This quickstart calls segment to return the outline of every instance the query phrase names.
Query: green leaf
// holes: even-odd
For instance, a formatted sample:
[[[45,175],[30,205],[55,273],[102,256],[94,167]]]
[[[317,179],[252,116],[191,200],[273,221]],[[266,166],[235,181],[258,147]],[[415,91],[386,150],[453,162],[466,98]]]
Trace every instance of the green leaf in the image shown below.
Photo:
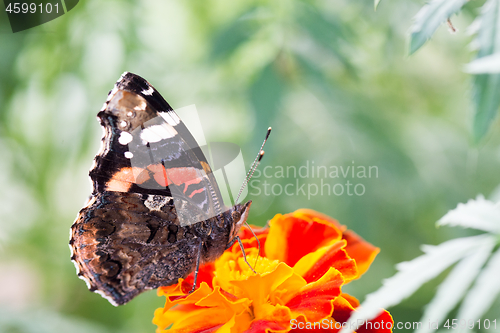
[[[493,74],[500,73],[500,53],[496,53],[494,54],[475,59],[469,63],[465,66],[464,71],[471,74]]]
[[[475,141],[478,142],[487,132],[498,111],[500,104],[500,74],[482,74],[475,75],[473,84],[474,94],[475,113],[473,127],[473,133]],[[479,30],[477,36],[476,43],[478,46],[477,60],[488,56],[500,52],[500,0],[489,0],[483,5],[481,15],[479,18]]]
[[[425,323],[433,321],[442,322],[446,317],[455,307],[465,294],[472,283],[491,254],[491,252],[494,248],[496,243],[494,238],[490,238],[480,245],[458,263],[448,275],[446,279],[439,285],[435,296],[431,302],[426,306],[424,314],[420,322]],[[425,333],[435,331],[430,325],[422,325],[416,333]]]
[[[419,49],[426,41],[430,39],[441,23],[445,22],[450,16],[458,12],[469,0],[433,0],[426,5],[415,15],[414,22],[411,28],[410,47],[410,55]]]
[[[470,200],[465,204],[460,203],[455,209],[451,210],[440,219],[437,223],[438,226],[448,225],[451,226],[460,226],[466,228],[471,228],[493,233],[500,233],[500,208],[493,202],[485,199],[481,196],[479,196],[474,200]]]
[[[376,11],[379,4],[381,0],[374,0],[374,10]]]
[[[448,241],[436,246],[422,246],[424,254],[416,258],[411,261],[399,263],[396,267],[398,271],[395,275],[383,281],[383,286],[376,291],[366,296],[365,302],[362,303],[358,311],[354,312],[350,318],[346,327],[342,329],[340,333],[353,332],[350,328],[355,327],[356,323],[360,321],[365,321],[374,318],[380,313],[381,309],[395,305],[411,295],[425,283],[434,278],[456,262],[467,256],[478,248],[483,244],[491,242],[493,238],[491,235],[481,235],[456,239]]]
[[[252,8],[234,21],[217,32],[216,32],[212,41],[212,45],[211,58],[216,59],[223,59],[228,57],[239,47],[251,39],[259,29],[261,25],[258,19],[256,8]]]
[[[492,256],[487,265],[483,270],[477,279],[474,286],[470,290],[465,298],[457,315],[457,318],[466,318],[474,320],[479,319],[492,305],[500,293],[500,279],[498,278],[500,275],[500,250],[496,250],[498,251]]]

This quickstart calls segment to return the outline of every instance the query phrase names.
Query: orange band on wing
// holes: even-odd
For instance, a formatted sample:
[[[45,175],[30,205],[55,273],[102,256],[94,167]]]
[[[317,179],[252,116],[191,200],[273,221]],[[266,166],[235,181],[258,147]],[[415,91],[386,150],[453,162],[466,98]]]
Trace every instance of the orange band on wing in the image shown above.
[[[193,167],[182,167],[178,168],[169,168],[167,174],[168,172],[168,177],[174,184],[179,185],[185,183],[192,183],[192,181],[196,179],[200,176],[197,169]]]
[[[133,184],[142,184],[150,178],[148,172],[141,168],[135,167],[124,167],[114,174],[110,180],[106,184],[106,190],[110,191],[127,192]]]
[[[152,172],[153,172],[153,176],[156,182],[160,185],[166,188],[169,184],[166,171],[164,166],[161,164],[153,164],[155,165],[150,165],[146,168]]]

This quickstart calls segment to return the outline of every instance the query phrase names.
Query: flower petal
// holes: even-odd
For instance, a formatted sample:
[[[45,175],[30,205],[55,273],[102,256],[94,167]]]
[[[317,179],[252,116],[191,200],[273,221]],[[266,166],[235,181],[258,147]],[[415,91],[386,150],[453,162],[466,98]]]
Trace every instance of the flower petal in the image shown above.
[[[301,258],[305,255],[331,243],[340,240],[342,236],[341,230],[331,223],[315,218],[312,219],[305,215],[297,216],[293,213],[284,215],[278,214],[269,222],[270,228],[265,245],[265,254],[268,258],[278,260],[292,266]]]
[[[290,309],[294,318],[300,315],[305,316],[307,321],[318,321],[331,315],[334,309],[333,302],[341,293],[341,286],[343,285],[344,281],[341,273],[334,268],[330,268],[320,279],[305,286],[290,299],[285,303]]]
[[[221,290],[220,287],[215,287],[215,289],[212,293],[196,302],[195,305],[201,307],[215,307],[224,308],[223,311],[226,312],[232,312],[236,314],[242,313],[244,311],[249,309],[251,302],[249,299],[243,298],[237,298],[230,294]]]
[[[160,313],[162,309],[156,309],[153,321],[154,324],[158,326],[156,333],[164,332],[165,328],[173,324],[168,330],[169,333],[214,332],[231,319],[232,314],[224,312],[217,308],[192,308],[187,311],[180,311],[176,308],[166,312]]]
[[[207,264],[200,266],[198,273],[197,280],[197,286],[200,286],[202,282],[206,282],[208,286],[212,288],[212,282],[214,275],[213,273],[214,269],[214,263],[207,263]],[[185,282],[188,283],[191,287],[190,291],[192,288],[194,281],[194,276],[195,272],[192,272],[191,274],[186,277]]]
[[[359,328],[355,329],[357,333],[388,333],[392,332],[392,328],[394,323],[391,315],[385,310],[381,310],[382,312],[375,318],[360,326]],[[332,316],[336,321],[340,323],[344,323],[348,320],[351,315],[352,311],[355,311],[355,307],[359,306],[359,302],[355,298],[347,294],[343,294],[335,300],[333,304],[334,304],[334,311]]]
[[[294,212],[293,214],[294,214],[298,217],[302,216],[303,218],[316,219],[320,219],[324,221],[327,221],[332,224],[343,232],[347,230],[347,228],[345,225],[341,225],[338,221],[334,219],[329,216],[311,209],[307,209],[303,208],[304,209],[299,209]]]
[[[267,304],[269,298],[272,292],[275,290],[288,279],[294,275],[294,272],[292,268],[283,263],[279,263],[273,271],[248,277],[246,280],[240,280],[230,281],[231,284],[237,287],[240,291],[241,297],[250,298],[256,305]],[[254,307],[254,313],[259,311],[258,307]],[[255,317],[264,316],[257,313],[255,313]]]
[[[388,333],[392,332],[392,330],[394,323],[392,316],[386,310],[382,310],[381,314],[367,323],[357,330],[357,333]]]
[[[271,320],[261,319],[259,320],[254,320],[248,330],[244,331],[244,333],[266,333],[270,332],[277,333],[282,333],[289,332],[290,328],[290,323],[282,323]]]
[[[347,245],[345,249],[350,257],[355,260],[358,270],[358,277],[366,272],[378,253],[380,252],[380,249],[367,242],[361,237],[352,231],[349,230],[343,233],[343,239],[347,240]]]
[[[319,249],[302,257],[293,267],[295,272],[300,275],[309,283],[317,280],[323,276],[332,266],[342,273],[344,280],[348,281],[358,277],[358,272],[355,261],[349,257],[347,253],[344,249],[347,244],[345,240],[342,240],[330,245]]]
[[[193,304],[207,296],[213,291],[204,281],[200,286],[200,287],[193,292],[189,294],[190,288],[188,292],[184,292],[183,287],[183,279],[179,279],[179,283],[175,286],[174,290],[170,290],[164,287],[160,287],[158,290],[158,295],[163,295],[168,296],[164,307],[162,310],[165,312],[175,305],[180,304]]]

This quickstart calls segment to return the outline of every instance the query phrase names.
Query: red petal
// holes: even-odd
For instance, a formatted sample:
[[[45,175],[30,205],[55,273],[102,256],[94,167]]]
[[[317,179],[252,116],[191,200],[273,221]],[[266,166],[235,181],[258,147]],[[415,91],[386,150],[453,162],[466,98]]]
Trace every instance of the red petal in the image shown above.
[[[213,288],[212,283],[215,268],[214,263],[207,263],[207,264],[200,266],[198,273],[197,280],[197,288],[199,287],[202,282],[206,282],[209,286],[211,288]],[[183,281],[188,284],[190,289],[187,290],[188,293],[191,290],[194,282],[194,273],[196,272],[193,272]]]
[[[359,277],[366,272],[378,253],[379,253],[380,249],[367,242],[361,237],[352,231],[349,230],[343,233],[343,239],[347,240],[347,245],[345,249],[350,257],[356,261]]]
[[[269,228],[265,227],[264,228],[250,225],[251,231],[247,226],[243,226],[240,230],[238,234],[242,242],[245,249],[254,248],[258,248],[260,242],[260,256],[265,256],[264,253],[265,244],[269,230]],[[235,253],[241,253],[241,248],[238,242],[235,242],[229,250],[230,252]],[[257,236],[258,240],[256,239],[255,236]]]
[[[294,313],[304,315],[308,321],[315,321],[320,320],[331,315],[334,309],[333,304],[333,300],[337,298],[341,293],[341,287],[344,282],[341,274],[335,268],[330,268],[327,273],[324,274],[322,278],[315,282],[309,284],[302,288],[301,291],[286,302],[286,306]]]
[[[275,321],[262,319],[261,320],[257,320],[253,321],[249,329],[243,332],[244,333],[257,333],[278,332],[288,332],[290,327],[289,323],[280,323]]]
[[[394,324],[394,322],[392,317],[385,309],[381,314],[374,319],[370,321],[357,330],[357,333],[388,333],[392,332],[392,328]]]
[[[311,209],[297,209],[293,214],[297,216],[305,216],[310,219],[318,219],[329,222],[337,228],[343,232],[348,229],[345,225],[341,225],[337,220],[332,218],[329,216]]]
[[[290,266],[294,266],[297,261],[305,255],[327,245],[333,241],[341,239],[341,231],[331,223],[314,220],[295,217],[293,213],[282,216],[278,214],[270,221],[270,230],[267,239],[265,249],[266,256],[272,260],[277,259],[288,264]]]
[[[394,323],[392,318],[390,314],[385,310],[381,310],[381,314],[375,318],[369,321],[356,330],[357,333],[388,333],[392,332],[392,327]],[[352,312],[355,311],[354,305],[360,304],[354,297],[344,294],[336,299],[335,298],[334,305],[334,311],[332,315],[333,318],[340,323],[345,323],[349,318]]]
[[[261,236],[266,236],[269,232],[269,228],[267,227],[261,227],[250,225],[251,229],[251,231],[247,226],[243,226],[238,234],[238,235],[242,240],[249,239],[255,239],[254,234],[258,237]]]
[[[333,267],[342,273],[344,280],[350,280],[357,277],[358,273],[355,261],[348,256],[346,251],[343,249],[345,245],[345,241],[339,241],[331,246],[319,259],[312,265],[306,273],[302,274],[302,277],[309,283],[317,280],[323,276],[331,267]],[[317,258],[310,258],[313,260]]]
[[[186,332],[193,333],[212,333],[216,332],[219,328],[223,326],[223,324],[215,326],[212,326],[214,327],[199,330],[193,331],[190,330]]]

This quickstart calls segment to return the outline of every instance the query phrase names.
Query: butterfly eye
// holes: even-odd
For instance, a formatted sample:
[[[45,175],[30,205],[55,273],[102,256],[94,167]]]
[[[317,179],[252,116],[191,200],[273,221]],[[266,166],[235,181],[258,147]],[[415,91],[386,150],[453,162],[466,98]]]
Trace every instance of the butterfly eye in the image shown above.
[[[234,222],[235,221],[239,221],[241,217],[241,215],[239,211],[233,211],[231,215]]]

